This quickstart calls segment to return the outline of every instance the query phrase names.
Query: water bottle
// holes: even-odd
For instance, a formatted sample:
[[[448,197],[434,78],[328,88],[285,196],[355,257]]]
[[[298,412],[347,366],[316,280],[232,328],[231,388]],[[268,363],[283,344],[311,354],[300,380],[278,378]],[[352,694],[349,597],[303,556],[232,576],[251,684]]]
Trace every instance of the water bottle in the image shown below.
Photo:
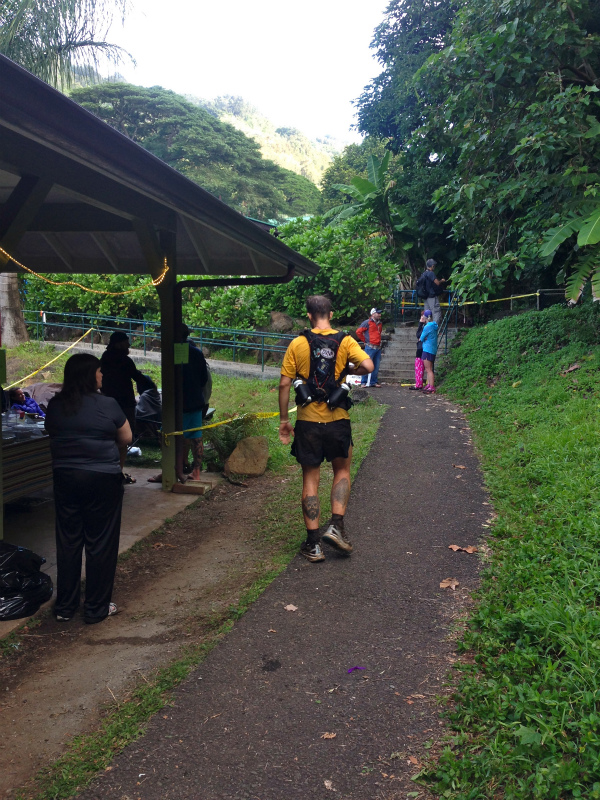
[[[342,405],[346,399],[350,390],[350,386],[345,382],[331,392],[326,403],[332,410]]]
[[[296,404],[304,407],[309,404],[312,400],[310,389],[306,383],[300,378],[298,378],[293,381],[293,385],[296,393]]]

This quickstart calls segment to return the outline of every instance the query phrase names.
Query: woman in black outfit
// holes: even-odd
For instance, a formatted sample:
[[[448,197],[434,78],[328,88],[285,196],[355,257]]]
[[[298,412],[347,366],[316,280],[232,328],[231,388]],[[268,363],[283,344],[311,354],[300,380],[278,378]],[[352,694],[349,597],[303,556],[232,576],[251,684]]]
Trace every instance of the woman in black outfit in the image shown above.
[[[49,434],[53,464],[57,555],[57,597],[53,613],[61,622],[71,619],[78,609],[80,600],[82,552],[84,545],[86,556],[86,585],[84,607],[85,623],[97,623],[118,611],[111,601],[118,552],[123,492],[123,480],[119,460],[119,447],[131,442],[131,429],[124,413],[115,399],[101,395],[102,377],[99,358],[88,354],[78,354],[70,357],[65,365],[63,389],[49,402],[46,419],[46,428]]]

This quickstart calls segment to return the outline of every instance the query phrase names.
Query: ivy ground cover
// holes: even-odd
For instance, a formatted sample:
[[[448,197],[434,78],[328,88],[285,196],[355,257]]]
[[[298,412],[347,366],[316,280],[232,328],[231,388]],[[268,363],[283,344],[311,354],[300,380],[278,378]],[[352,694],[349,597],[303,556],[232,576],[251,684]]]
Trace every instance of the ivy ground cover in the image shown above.
[[[460,799],[491,798],[524,799],[600,798],[600,465],[600,391],[600,308],[589,304],[573,310],[556,307],[495,322],[467,333],[453,350],[442,390],[466,407],[497,516],[489,531],[490,556],[484,567],[477,607],[469,623],[464,643],[466,654],[449,714],[456,737],[427,776],[441,796]]]

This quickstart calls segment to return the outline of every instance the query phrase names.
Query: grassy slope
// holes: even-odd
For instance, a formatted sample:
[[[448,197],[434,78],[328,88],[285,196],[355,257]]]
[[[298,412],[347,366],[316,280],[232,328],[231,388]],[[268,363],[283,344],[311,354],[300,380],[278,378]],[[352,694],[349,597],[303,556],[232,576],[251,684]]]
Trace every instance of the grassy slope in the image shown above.
[[[496,322],[468,333],[453,352],[442,390],[466,406],[497,516],[490,532],[491,559],[484,570],[478,605],[464,643],[475,655],[473,664],[464,666],[451,715],[457,733],[456,750],[447,750],[430,776],[444,798],[600,798],[600,586],[599,427],[600,311],[599,304],[569,311],[558,307]],[[565,372],[576,363],[581,368]]]

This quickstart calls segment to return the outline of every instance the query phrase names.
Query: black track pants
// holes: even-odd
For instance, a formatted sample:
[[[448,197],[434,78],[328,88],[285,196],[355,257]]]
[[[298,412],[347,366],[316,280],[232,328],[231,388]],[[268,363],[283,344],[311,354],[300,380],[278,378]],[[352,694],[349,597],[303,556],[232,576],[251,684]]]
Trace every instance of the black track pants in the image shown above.
[[[90,623],[99,622],[107,616],[112,593],[118,553],[123,495],[123,480],[121,474],[95,472],[88,470],[54,469],[54,492],[56,515],[57,581],[55,614],[66,617],[72,617],[79,607],[81,582],[82,550],[85,545],[86,563],[86,584],[84,608],[84,620]]]

